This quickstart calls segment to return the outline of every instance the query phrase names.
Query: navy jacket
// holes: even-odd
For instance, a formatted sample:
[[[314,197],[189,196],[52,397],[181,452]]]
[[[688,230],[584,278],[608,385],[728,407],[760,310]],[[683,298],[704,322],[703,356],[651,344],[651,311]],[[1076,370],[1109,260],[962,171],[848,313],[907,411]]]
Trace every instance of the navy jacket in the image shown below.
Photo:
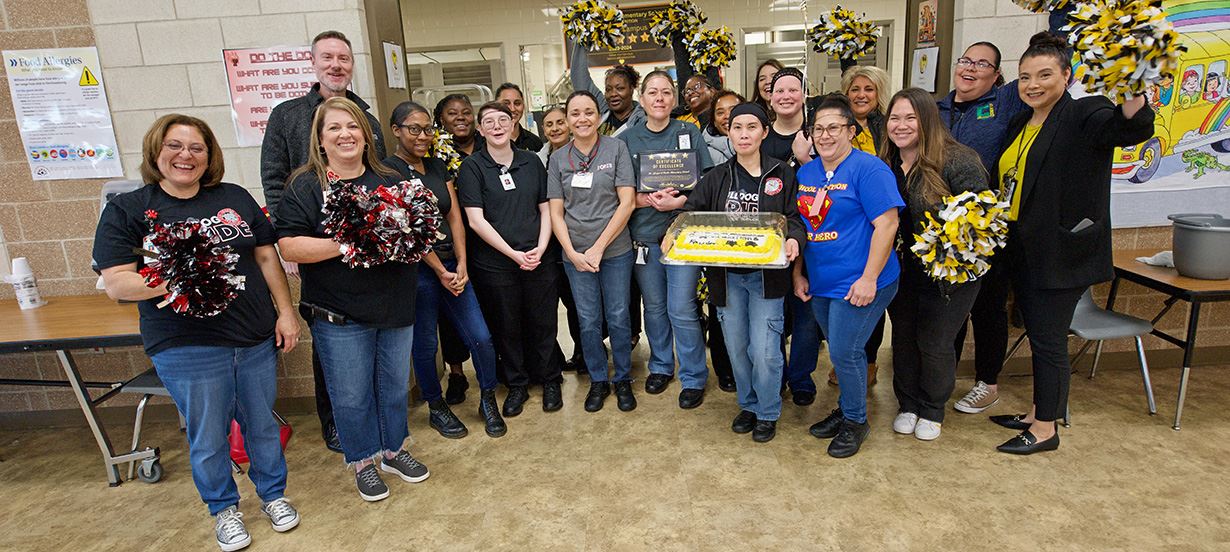
[[[977,152],[989,174],[993,174],[999,156],[1008,142],[1008,126],[1017,114],[1030,110],[1020,97],[1016,80],[1001,86],[994,87],[980,98],[961,109],[955,105],[955,91],[951,91],[947,96],[937,102],[941,118],[957,141],[971,148]]]

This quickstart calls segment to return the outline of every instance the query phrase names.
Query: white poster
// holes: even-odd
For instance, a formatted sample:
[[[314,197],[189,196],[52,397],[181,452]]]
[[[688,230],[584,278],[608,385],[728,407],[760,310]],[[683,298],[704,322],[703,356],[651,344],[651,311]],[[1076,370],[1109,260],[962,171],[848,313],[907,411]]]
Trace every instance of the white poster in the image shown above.
[[[96,47],[5,51],[3,55],[13,104],[32,178],[36,180],[53,180],[118,177],[123,175],[103,82],[103,77]]]
[[[912,72],[909,85],[931,92],[935,92],[936,79],[939,51],[939,47],[915,48],[913,55]]]
[[[261,146],[269,116],[273,108],[284,101],[306,95],[317,81],[312,65],[310,46],[276,46],[260,48],[222,50],[238,144],[242,147]]]
[[[383,42],[384,57],[387,74],[387,79],[389,88],[396,89],[405,89],[407,86],[405,76],[405,66],[403,49],[400,45],[387,42]]]

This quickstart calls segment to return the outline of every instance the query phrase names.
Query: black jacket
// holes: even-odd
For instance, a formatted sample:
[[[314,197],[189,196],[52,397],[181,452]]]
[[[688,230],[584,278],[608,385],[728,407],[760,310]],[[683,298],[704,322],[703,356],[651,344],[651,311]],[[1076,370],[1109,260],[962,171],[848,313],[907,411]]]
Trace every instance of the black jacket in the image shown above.
[[[762,156],[760,181],[759,208],[762,213],[780,213],[786,216],[786,238],[796,240],[801,250],[806,241],[805,228],[797,210],[797,184],[794,171],[782,161]],[[702,177],[683,207],[682,211],[725,211],[726,203],[735,175],[737,157],[733,157],[726,162],[716,166]],[[787,268],[764,270],[764,284],[763,297],[767,299],[781,298],[792,292],[791,268]],[[706,267],[710,303],[716,306],[726,306],[726,269],[721,267]],[[782,179],[782,190],[771,196],[765,192],[764,182],[769,176]]]
[[[1040,289],[1084,288],[1113,278],[1111,226],[1109,206],[1112,157],[1114,148],[1141,143],[1153,136],[1154,111],[1146,106],[1128,120],[1121,109],[1102,95],[1073,99],[1066,91],[1050,112],[1027,154],[1017,222],[1010,226],[1008,247],[1015,277],[1022,278],[1029,288]],[[1005,143],[1009,144],[1024,128],[1032,114],[1031,109],[1017,115],[1009,126]],[[1093,224],[1072,232],[1086,218]]]

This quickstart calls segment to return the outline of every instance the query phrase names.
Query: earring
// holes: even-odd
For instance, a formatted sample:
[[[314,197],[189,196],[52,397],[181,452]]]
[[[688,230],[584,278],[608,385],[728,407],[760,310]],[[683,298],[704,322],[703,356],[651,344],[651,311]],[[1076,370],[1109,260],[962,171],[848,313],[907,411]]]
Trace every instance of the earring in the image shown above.
[[[318,147],[320,155],[324,156],[327,155],[326,152],[325,148],[323,148],[323,146]]]

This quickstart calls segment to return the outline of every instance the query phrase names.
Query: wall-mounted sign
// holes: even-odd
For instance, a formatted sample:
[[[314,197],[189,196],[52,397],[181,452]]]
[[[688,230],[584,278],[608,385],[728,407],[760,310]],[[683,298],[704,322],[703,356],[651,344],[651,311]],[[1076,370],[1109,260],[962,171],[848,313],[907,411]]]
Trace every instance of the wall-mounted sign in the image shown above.
[[[624,64],[636,64],[674,62],[673,52],[670,47],[663,47],[654,42],[649,34],[650,20],[654,12],[667,8],[667,4],[621,8],[624,23],[622,36],[612,49],[601,48],[596,51],[589,52],[590,67],[606,67]],[[573,41],[565,37],[566,52],[573,51]]]
[[[261,146],[263,140],[264,130],[273,107],[284,101],[305,95],[317,81],[312,67],[310,46],[278,46],[274,47],[243,49],[227,49],[222,51],[227,74],[228,86],[237,138],[239,147]]]

